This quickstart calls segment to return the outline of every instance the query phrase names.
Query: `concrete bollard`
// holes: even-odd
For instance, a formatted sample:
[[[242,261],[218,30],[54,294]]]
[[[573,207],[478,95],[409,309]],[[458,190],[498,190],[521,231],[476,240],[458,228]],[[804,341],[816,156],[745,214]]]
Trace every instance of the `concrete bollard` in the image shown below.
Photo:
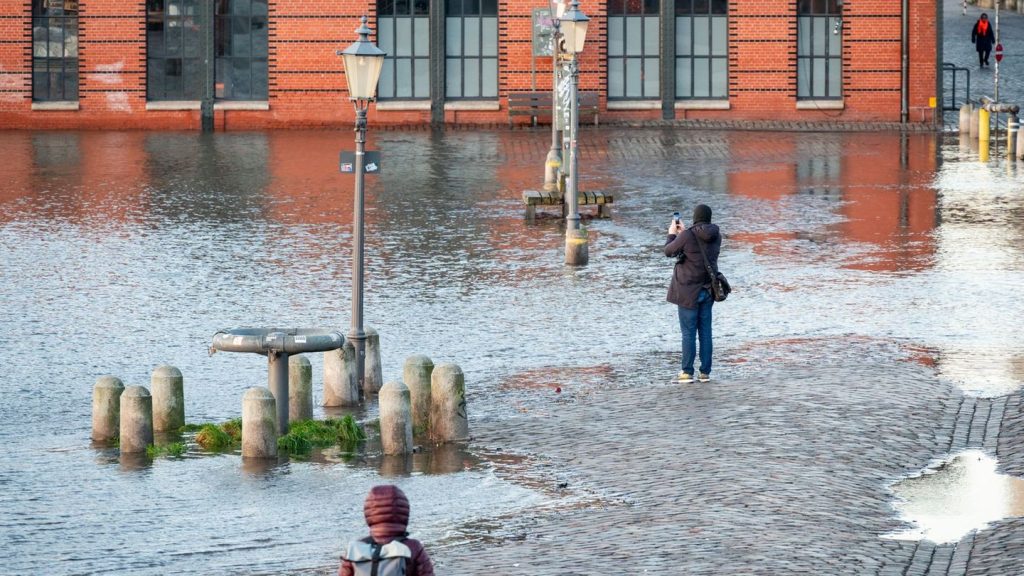
[[[92,412],[92,430],[91,437],[94,441],[103,442],[109,442],[119,437],[119,431],[120,397],[125,387],[119,378],[108,375],[98,378],[93,389]]]
[[[155,431],[170,431],[177,430],[185,425],[185,414],[183,384],[183,377],[181,371],[172,366],[164,365],[156,368],[151,375],[151,388],[153,407],[153,425]]]
[[[581,266],[588,264],[589,258],[588,232],[584,229],[567,230],[565,244],[565,264]]]
[[[410,392],[412,412],[412,418],[414,435],[420,435],[426,433],[429,427],[431,383],[431,377],[434,365],[430,358],[424,355],[414,355],[407,358],[403,366],[403,380]]]
[[[431,390],[430,437],[433,441],[440,443],[469,439],[469,430],[465,396],[465,386],[464,375],[460,367],[454,364],[441,364],[434,369],[431,379]]]
[[[261,387],[252,387],[247,389],[243,396],[242,417],[242,456],[249,458],[273,458],[277,456],[278,422],[276,401],[269,389]]]
[[[977,141],[978,137],[980,124],[979,120],[980,116],[980,108],[974,108],[971,112],[969,134],[972,140]]]
[[[960,134],[966,134],[970,133],[972,107],[970,103],[966,103],[961,106],[959,114],[959,124],[958,126]]]
[[[1021,130],[1018,128],[1017,138],[1015,150],[1015,157],[1020,160],[1024,160],[1024,130]]]
[[[365,348],[364,382],[363,386],[365,394],[374,394],[378,393],[383,384],[383,380],[381,358],[380,339],[378,331],[372,328],[367,327],[364,331],[366,335]]]
[[[289,356],[289,423],[301,420],[308,420],[313,418],[312,388],[312,369],[309,359],[301,355]]]
[[[324,406],[332,407],[341,406],[357,406],[360,402],[360,394],[355,373],[356,369],[355,351],[353,345],[347,340],[342,348],[324,352]]]
[[[385,384],[379,393],[380,431],[384,455],[406,454],[412,451],[413,443],[411,406],[409,389],[403,383],[391,381]]]
[[[154,440],[152,396],[147,388],[140,386],[129,386],[120,394],[120,451],[125,454],[144,453],[149,445],[153,444]]]

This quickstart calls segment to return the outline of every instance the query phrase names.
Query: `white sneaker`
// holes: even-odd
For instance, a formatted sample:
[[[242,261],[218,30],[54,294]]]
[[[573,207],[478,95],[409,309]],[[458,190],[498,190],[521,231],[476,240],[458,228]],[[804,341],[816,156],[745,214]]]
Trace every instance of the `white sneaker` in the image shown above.
[[[678,382],[683,383],[691,383],[695,381],[693,375],[683,371],[678,373]]]
[[[699,375],[699,378],[698,378],[700,382],[706,382],[710,381],[710,375],[706,373],[701,372]]]

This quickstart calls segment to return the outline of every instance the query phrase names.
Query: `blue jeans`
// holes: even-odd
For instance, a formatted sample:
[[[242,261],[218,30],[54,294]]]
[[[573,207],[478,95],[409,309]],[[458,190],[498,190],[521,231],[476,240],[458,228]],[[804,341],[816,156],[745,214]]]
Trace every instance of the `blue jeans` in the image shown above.
[[[712,365],[712,307],[714,302],[707,290],[701,289],[697,301],[697,307],[692,309],[678,306],[678,313],[682,337],[682,360],[681,367],[682,371],[694,375],[694,364],[697,350],[696,341],[699,336],[700,364],[700,373],[710,374]]]

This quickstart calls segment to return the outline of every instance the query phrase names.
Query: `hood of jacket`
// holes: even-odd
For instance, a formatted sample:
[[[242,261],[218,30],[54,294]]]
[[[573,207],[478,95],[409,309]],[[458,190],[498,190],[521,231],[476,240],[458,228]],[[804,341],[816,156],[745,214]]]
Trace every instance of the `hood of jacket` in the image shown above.
[[[720,233],[719,227],[715,224],[711,223],[697,223],[692,226],[691,229],[695,236],[706,243],[710,243],[714,241],[719,237]]]
[[[380,485],[372,487],[364,503],[364,515],[372,537],[378,542],[382,543],[406,534],[410,510],[408,499],[401,489],[393,485]]]

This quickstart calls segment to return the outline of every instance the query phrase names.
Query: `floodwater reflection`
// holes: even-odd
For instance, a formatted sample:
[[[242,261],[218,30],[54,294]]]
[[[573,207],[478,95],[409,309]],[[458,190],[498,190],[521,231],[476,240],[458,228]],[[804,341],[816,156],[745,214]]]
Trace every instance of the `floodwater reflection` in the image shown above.
[[[901,518],[916,527],[907,530],[885,535],[886,538],[905,540],[928,540],[938,543],[955,543],[971,531],[984,529],[994,522],[1007,518],[1024,516],[1024,479],[997,473],[998,461],[981,450],[966,450],[928,468],[918,476],[900,481],[891,488],[899,500],[894,505]]]

